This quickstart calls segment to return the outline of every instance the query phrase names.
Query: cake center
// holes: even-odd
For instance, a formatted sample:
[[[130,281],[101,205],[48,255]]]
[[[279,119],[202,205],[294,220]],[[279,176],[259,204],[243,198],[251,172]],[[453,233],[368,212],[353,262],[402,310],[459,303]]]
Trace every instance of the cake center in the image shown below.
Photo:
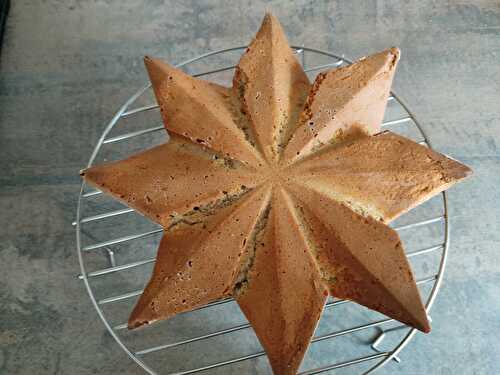
[[[264,170],[263,174],[264,180],[267,181],[273,185],[277,185],[286,184],[290,179],[292,172],[290,169],[277,164],[273,164]]]

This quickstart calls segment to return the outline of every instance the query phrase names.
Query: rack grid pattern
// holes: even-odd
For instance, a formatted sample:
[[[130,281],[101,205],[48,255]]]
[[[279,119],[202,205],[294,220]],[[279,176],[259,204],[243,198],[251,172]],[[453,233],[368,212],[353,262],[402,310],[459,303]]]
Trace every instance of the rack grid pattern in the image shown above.
[[[129,208],[112,209],[104,212],[83,216],[94,200],[102,194],[99,190],[90,189],[82,183],[74,225],[76,229],[77,251],[81,269],[79,277],[84,283],[94,307],[109,333],[129,356],[133,360],[149,374],[160,374],[160,369],[155,366],[154,360],[149,359],[148,354],[180,347],[187,344],[206,341],[251,328],[248,323],[239,324],[228,328],[194,336],[186,339],[132,351],[122,338],[126,330],[126,323],[113,324],[110,316],[104,312],[103,308],[119,301],[129,300],[140,295],[143,290],[135,290],[97,298],[99,291],[92,281],[106,275],[114,274],[142,267],[155,261],[154,257],[117,264],[115,255],[123,244],[133,241],[140,247],[141,242],[161,232],[162,228],[158,227],[154,229],[124,236],[109,238],[100,238],[85,227],[89,224],[97,224],[111,218],[118,219],[135,211]],[[380,327],[381,332],[370,345],[366,345],[367,354],[350,359],[337,361],[333,357],[331,364],[302,371],[300,375],[308,375],[331,372],[337,369],[352,367],[353,372],[358,373],[357,366],[368,361],[371,365],[364,373],[370,373],[382,367],[391,360],[400,361],[398,354],[411,340],[417,331],[401,325],[384,330],[388,323],[394,323],[393,319],[385,318],[315,336],[311,343],[329,340],[367,330],[376,327]],[[151,91],[151,85],[148,84],[135,93],[118,111],[103,132],[94,149],[87,166],[91,166],[103,148],[110,148],[144,135],[164,131],[163,125],[144,127],[140,118],[141,114],[159,109],[156,103],[134,107],[134,103]],[[442,214],[432,217],[420,218],[404,225],[393,226],[399,233],[408,229],[417,230],[432,225],[442,226],[442,238],[437,245],[423,247],[407,252],[407,258],[413,258],[432,253],[439,254],[436,274],[417,279],[419,285],[430,285],[431,289],[426,304],[428,314],[434,302],[441,284],[446,262],[449,243],[449,228],[446,194],[442,193],[439,197]],[[325,51],[299,46],[294,48],[305,69],[308,74],[352,63],[347,59]],[[404,115],[399,118],[384,122],[382,126],[398,133],[398,126],[412,127],[419,133],[418,138],[414,140],[421,144],[431,147],[429,140],[414,116],[397,95],[390,93],[389,102],[397,103],[403,109]],[[243,355],[186,370],[170,373],[177,375],[200,373],[265,356],[263,350],[251,354]],[[241,46],[217,51],[201,55],[176,66],[187,70],[193,64],[210,58],[243,51],[247,46]],[[408,330],[400,340],[388,350],[381,350],[377,347],[388,333],[400,329]],[[110,265],[104,268],[89,270],[88,257],[97,251],[104,251]],[[215,77],[219,74],[233,70],[235,66],[231,64],[222,64],[219,61],[218,66],[192,75],[199,77],[210,76]],[[113,136],[108,136],[114,128],[118,128],[122,119],[134,120],[134,130]],[[196,310],[209,309],[216,306],[224,308],[233,299],[227,298],[204,306]],[[351,301],[332,299],[325,305],[325,310],[335,308]],[[318,56],[329,61],[327,63],[313,65],[306,62]],[[147,335],[149,331],[137,333]],[[310,351],[314,351],[314,345],[311,345]],[[417,235],[426,236],[418,231]]]

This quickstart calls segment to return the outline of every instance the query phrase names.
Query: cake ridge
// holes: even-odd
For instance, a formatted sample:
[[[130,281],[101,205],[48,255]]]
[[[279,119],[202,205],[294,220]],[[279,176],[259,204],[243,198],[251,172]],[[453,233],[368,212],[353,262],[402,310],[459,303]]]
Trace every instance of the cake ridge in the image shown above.
[[[459,181],[470,176],[471,172],[469,168],[426,147],[389,131],[384,131],[373,136],[331,147],[309,157],[293,169],[293,180],[323,193],[332,199],[346,203],[356,212],[369,215],[388,224],[407,211],[420,204]]]
[[[264,147],[261,140],[257,136],[255,130],[255,126],[249,113],[249,109],[244,99],[245,91],[245,86],[249,80],[245,72],[240,69],[239,66],[236,66],[233,82],[233,91],[236,86],[236,96],[238,104],[238,108],[240,116],[239,120],[244,133],[246,137],[252,145],[257,151],[267,164],[269,164],[269,162],[265,156]]]
[[[264,207],[260,213],[256,223],[252,230],[249,240],[245,240],[247,249],[249,246],[250,251],[245,258],[240,261],[238,273],[235,279],[232,294],[235,298],[245,292],[245,290],[250,284],[250,279],[249,274],[254,264],[256,256],[257,256],[258,240],[266,227],[272,207],[271,205],[272,193],[273,188],[270,184],[266,184],[269,186],[261,188],[268,190],[265,194],[266,197]]]
[[[310,85],[307,77],[287,42],[283,29],[275,17],[267,13],[259,30],[238,63],[233,81],[233,90],[237,89],[242,106],[251,124],[260,148],[268,162],[275,163],[279,160],[283,141],[294,128],[299,112],[298,108],[302,109],[303,103]]]
[[[417,327],[424,332],[430,332],[430,327],[423,304],[419,298],[411,299],[417,304],[412,312],[407,303],[401,302],[402,294],[398,297],[383,278],[388,276],[379,270],[377,274],[373,259],[369,257],[360,258],[360,254],[353,253],[346,241],[346,235],[339,236],[335,231],[343,227],[338,225],[335,227],[327,226],[322,218],[309,208],[304,198],[298,196],[291,186],[290,193],[299,208],[301,224],[310,245],[314,250],[318,264],[323,276],[321,280],[330,291],[330,294],[339,298],[352,300],[391,317]],[[359,217],[358,221],[364,225],[374,225],[380,228],[384,228],[389,237],[384,251],[372,256],[377,257],[385,256],[385,249],[389,251],[392,245],[398,254],[398,262],[401,271],[409,277],[407,285],[412,287],[408,291],[420,297],[411,268],[404,253],[402,244],[397,232],[393,229],[368,216],[365,217],[352,211],[349,207],[340,202],[334,203],[344,208],[332,214],[329,210],[331,218],[345,210]],[[358,288],[363,289],[364,286],[368,292],[379,294],[382,288],[385,303],[392,305],[396,304],[398,308],[395,313],[390,307],[382,305],[371,305],[366,303],[365,296],[358,295],[359,291],[353,292],[342,290],[336,291],[336,285],[342,283],[341,276],[345,271],[343,264],[339,260],[340,249],[345,249],[351,259],[349,269],[363,275],[362,279],[366,280],[368,275],[373,279],[365,285],[359,284]],[[338,259],[321,253],[327,249],[320,249],[318,242],[323,233],[328,233],[329,238],[334,238],[335,249]],[[311,225],[306,224],[306,217],[310,217],[309,222],[313,221],[317,229],[314,236],[310,231]],[[376,242],[364,236],[366,242],[370,244],[370,251],[376,247]],[[329,266],[333,268],[333,273],[329,274],[326,270]],[[389,282],[394,284],[393,276],[389,276]],[[313,195],[318,193],[312,189],[307,188]],[[402,309],[406,314],[400,315]],[[345,276],[348,280],[353,276]],[[375,285],[379,286],[375,293]],[[336,262],[340,265],[333,266]],[[386,298],[391,296],[392,300]],[[327,246],[331,246],[329,241]]]
[[[263,160],[260,154],[247,139],[245,132],[235,123],[233,104],[230,99],[232,93],[230,89],[211,82],[193,78],[181,70],[159,60],[146,56],[144,60],[162,116],[165,126],[168,131],[177,133],[189,139],[194,143],[199,143],[215,150],[233,159],[237,159],[244,163],[257,167],[262,166]],[[235,139],[237,143],[236,148],[234,143]]]
[[[327,293],[323,285],[317,282],[317,270],[311,257],[303,258],[302,244],[304,243],[302,235],[295,223],[279,186],[274,185],[268,222],[264,229],[254,263],[249,271],[248,287],[245,292],[235,297],[245,315],[254,328],[257,336],[267,353],[274,374],[295,374],[301,362],[317,324],[326,299]]]
[[[299,125],[285,148],[285,158],[292,163],[331,144],[359,138],[364,135],[371,135],[379,133],[396,66],[400,56],[400,50],[393,47],[373,55],[362,58],[347,66],[334,69],[318,74],[309,93],[304,110],[301,115]],[[352,107],[353,116],[346,118],[345,112]],[[383,95],[376,96],[373,89],[380,91]],[[336,90],[331,89],[332,84],[336,86]]]
[[[196,207],[210,204],[229,195],[240,193],[258,186],[263,182],[260,174],[254,172],[249,168],[234,161],[221,158],[215,153],[203,146],[174,133],[170,137],[169,143],[157,146],[120,161],[110,162],[81,171],[81,175],[87,183],[113,196],[164,227],[168,227],[176,216],[191,211]],[[193,179],[197,180],[197,185],[192,185]]]
[[[190,310],[216,300],[232,295],[241,259],[245,251],[243,240],[249,236],[268,200],[264,189],[258,188],[232,204],[205,216],[205,220],[200,220],[193,225],[184,225],[172,230],[165,230],[160,246],[152,277],[136,305],[129,319],[129,327],[134,328]],[[189,288],[190,293],[183,293],[184,288]],[[223,244],[230,244],[224,248]]]

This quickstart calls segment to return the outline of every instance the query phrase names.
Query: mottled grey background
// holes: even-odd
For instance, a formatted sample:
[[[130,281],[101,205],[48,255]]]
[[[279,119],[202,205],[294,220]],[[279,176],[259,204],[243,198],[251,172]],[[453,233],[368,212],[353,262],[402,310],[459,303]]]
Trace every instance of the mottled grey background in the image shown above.
[[[147,53],[177,62],[214,49],[247,43],[257,28],[266,9],[271,9],[280,18],[292,43],[327,49],[357,57],[394,45],[403,51],[394,87],[413,109],[438,149],[467,163],[475,170],[475,177],[449,191],[452,219],[452,245],[445,282],[432,314],[434,331],[428,336],[419,335],[401,355],[403,362],[399,365],[392,363],[380,373],[429,374],[500,374],[500,222],[498,218],[500,207],[500,6],[498,1],[271,1],[209,1],[13,0],[0,61],[0,374],[81,374],[142,373],[107,334],[92,307],[81,282],[74,277],[79,271],[71,222],[74,218],[79,184],[78,170],[84,166],[101,131],[119,105],[147,79],[140,58]],[[264,364],[241,371],[266,373]]]

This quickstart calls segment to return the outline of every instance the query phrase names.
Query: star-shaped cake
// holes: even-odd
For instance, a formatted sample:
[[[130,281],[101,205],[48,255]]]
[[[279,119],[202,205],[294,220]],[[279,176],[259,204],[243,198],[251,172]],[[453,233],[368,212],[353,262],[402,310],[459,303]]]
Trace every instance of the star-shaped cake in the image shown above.
[[[267,14],[259,31],[239,61],[231,88],[194,78],[159,60],[146,57],[145,62],[170,140],[166,143],[120,161],[93,167],[82,172],[85,181],[120,200],[162,226],[164,230],[152,276],[129,319],[130,329],[152,323],[226,297],[234,297],[251,324],[267,354],[274,374],[295,374],[308,346],[328,295],[351,300],[426,332],[431,328],[399,236],[387,224],[405,212],[469,175],[469,168],[408,139],[380,129],[400,51],[392,48],[360,60],[351,65],[320,73],[312,85],[294,54],[276,17]]]

